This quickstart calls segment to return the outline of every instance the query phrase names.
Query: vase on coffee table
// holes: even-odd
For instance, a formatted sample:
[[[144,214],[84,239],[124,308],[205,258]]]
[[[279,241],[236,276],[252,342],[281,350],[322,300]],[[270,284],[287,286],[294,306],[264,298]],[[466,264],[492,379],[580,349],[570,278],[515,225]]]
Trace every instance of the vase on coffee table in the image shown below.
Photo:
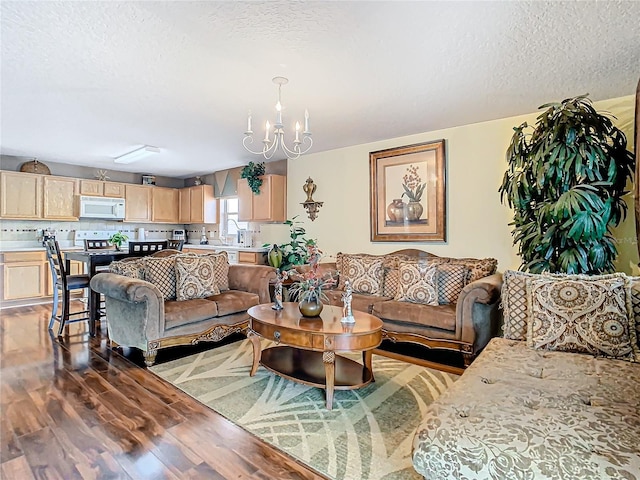
[[[301,314],[305,317],[311,317],[309,318],[317,317],[320,315],[323,309],[323,303],[318,299],[304,299],[299,302],[298,307]]]

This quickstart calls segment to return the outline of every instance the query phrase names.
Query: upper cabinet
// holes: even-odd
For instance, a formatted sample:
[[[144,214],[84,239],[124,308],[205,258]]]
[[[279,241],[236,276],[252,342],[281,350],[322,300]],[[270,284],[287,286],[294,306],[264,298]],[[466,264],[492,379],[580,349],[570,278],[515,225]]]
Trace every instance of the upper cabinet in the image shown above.
[[[253,194],[248,184],[246,179],[239,179],[237,189],[239,205],[239,221],[245,221],[268,222],[284,222],[286,218],[286,177],[279,175],[265,175],[261,177],[263,181],[261,186],[259,195]]]
[[[162,223],[178,223],[179,207],[180,195],[178,189],[159,187],[151,187],[150,189],[152,193],[152,221]]]
[[[73,221],[78,220],[78,203],[77,199],[78,191],[78,180],[74,178],[55,176],[43,176],[42,180],[43,184],[43,218],[60,220]]]
[[[179,223],[189,224],[190,223],[219,223],[219,215],[218,200],[214,198],[212,185],[200,185],[191,187],[180,189],[179,198]]]
[[[88,180],[82,179],[80,182],[80,195],[87,196],[100,196],[118,198],[125,198],[125,184],[121,183],[96,180]]]
[[[42,175],[4,171],[0,171],[0,215],[4,218],[31,219],[38,219],[42,218]]]
[[[152,187],[144,186],[140,185],[126,184],[125,187],[125,222],[150,222],[151,217]]]

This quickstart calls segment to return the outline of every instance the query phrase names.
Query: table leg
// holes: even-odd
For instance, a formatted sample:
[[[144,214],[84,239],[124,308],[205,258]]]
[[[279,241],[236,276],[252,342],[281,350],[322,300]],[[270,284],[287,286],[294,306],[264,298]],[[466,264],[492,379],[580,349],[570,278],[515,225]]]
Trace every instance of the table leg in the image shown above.
[[[370,371],[371,373],[371,381],[375,383],[375,379],[373,375],[372,362],[372,350],[364,350],[362,356],[363,354],[363,361],[364,367]]]
[[[324,351],[323,354],[323,362],[325,367],[326,387],[326,406],[328,410],[332,410],[333,398],[334,394],[335,378],[335,352],[331,351]]]
[[[261,350],[260,337],[256,333],[249,329],[247,336],[250,340],[252,344],[253,348],[253,361],[250,373],[250,377],[254,376],[258,369],[259,363],[261,356]]]

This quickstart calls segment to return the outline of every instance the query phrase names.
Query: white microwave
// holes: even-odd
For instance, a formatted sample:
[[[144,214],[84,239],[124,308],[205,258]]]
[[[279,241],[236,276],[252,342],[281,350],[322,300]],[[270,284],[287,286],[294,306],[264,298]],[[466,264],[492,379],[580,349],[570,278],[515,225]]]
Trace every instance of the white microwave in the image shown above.
[[[112,219],[125,219],[125,199],[123,198],[95,197],[89,196],[80,196],[80,217],[89,218]]]

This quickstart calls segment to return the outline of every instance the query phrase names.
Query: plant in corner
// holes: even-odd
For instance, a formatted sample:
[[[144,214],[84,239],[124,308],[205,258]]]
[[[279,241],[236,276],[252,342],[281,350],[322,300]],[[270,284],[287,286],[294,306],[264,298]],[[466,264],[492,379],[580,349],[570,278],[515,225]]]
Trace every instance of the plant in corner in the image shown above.
[[[631,178],[635,163],[632,154],[626,149],[627,143],[624,133],[614,126],[610,118],[597,112],[586,95],[540,106],[546,109],[539,117],[531,134],[524,133],[528,126],[526,122],[516,128],[506,155],[508,167],[499,190],[502,202],[515,210],[512,234],[522,260],[521,269],[535,273],[546,272],[595,274],[613,271],[617,251],[611,231],[626,216],[627,206],[624,199],[626,182]]]
[[[260,194],[260,188],[262,184],[262,180],[260,177],[265,174],[265,162],[259,163],[249,162],[249,164],[242,169],[241,174],[241,178],[246,178],[249,186],[254,194]]]
[[[316,240],[305,238],[306,230],[301,226],[302,222],[296,220],[298,216],[294,216],[291,220],[287,220],[283,223],[289,226],[290,234],[290,242],[278,245],[264,244],[263,247],[272,247],[273,250],[280,250],[282,256],[280,265],[274,264],[273,260],[269,256],[270,264],[278,268],[282,271],[290,270],[297,265],[304,265],[308,263],[309,257],[308,246],[316,246]]]
[[[125,234],[121,232],[116,232],[109,238],[109,242],[115,246],[117,250],[120,250],[123,242],[127,241],[129,237]]]

